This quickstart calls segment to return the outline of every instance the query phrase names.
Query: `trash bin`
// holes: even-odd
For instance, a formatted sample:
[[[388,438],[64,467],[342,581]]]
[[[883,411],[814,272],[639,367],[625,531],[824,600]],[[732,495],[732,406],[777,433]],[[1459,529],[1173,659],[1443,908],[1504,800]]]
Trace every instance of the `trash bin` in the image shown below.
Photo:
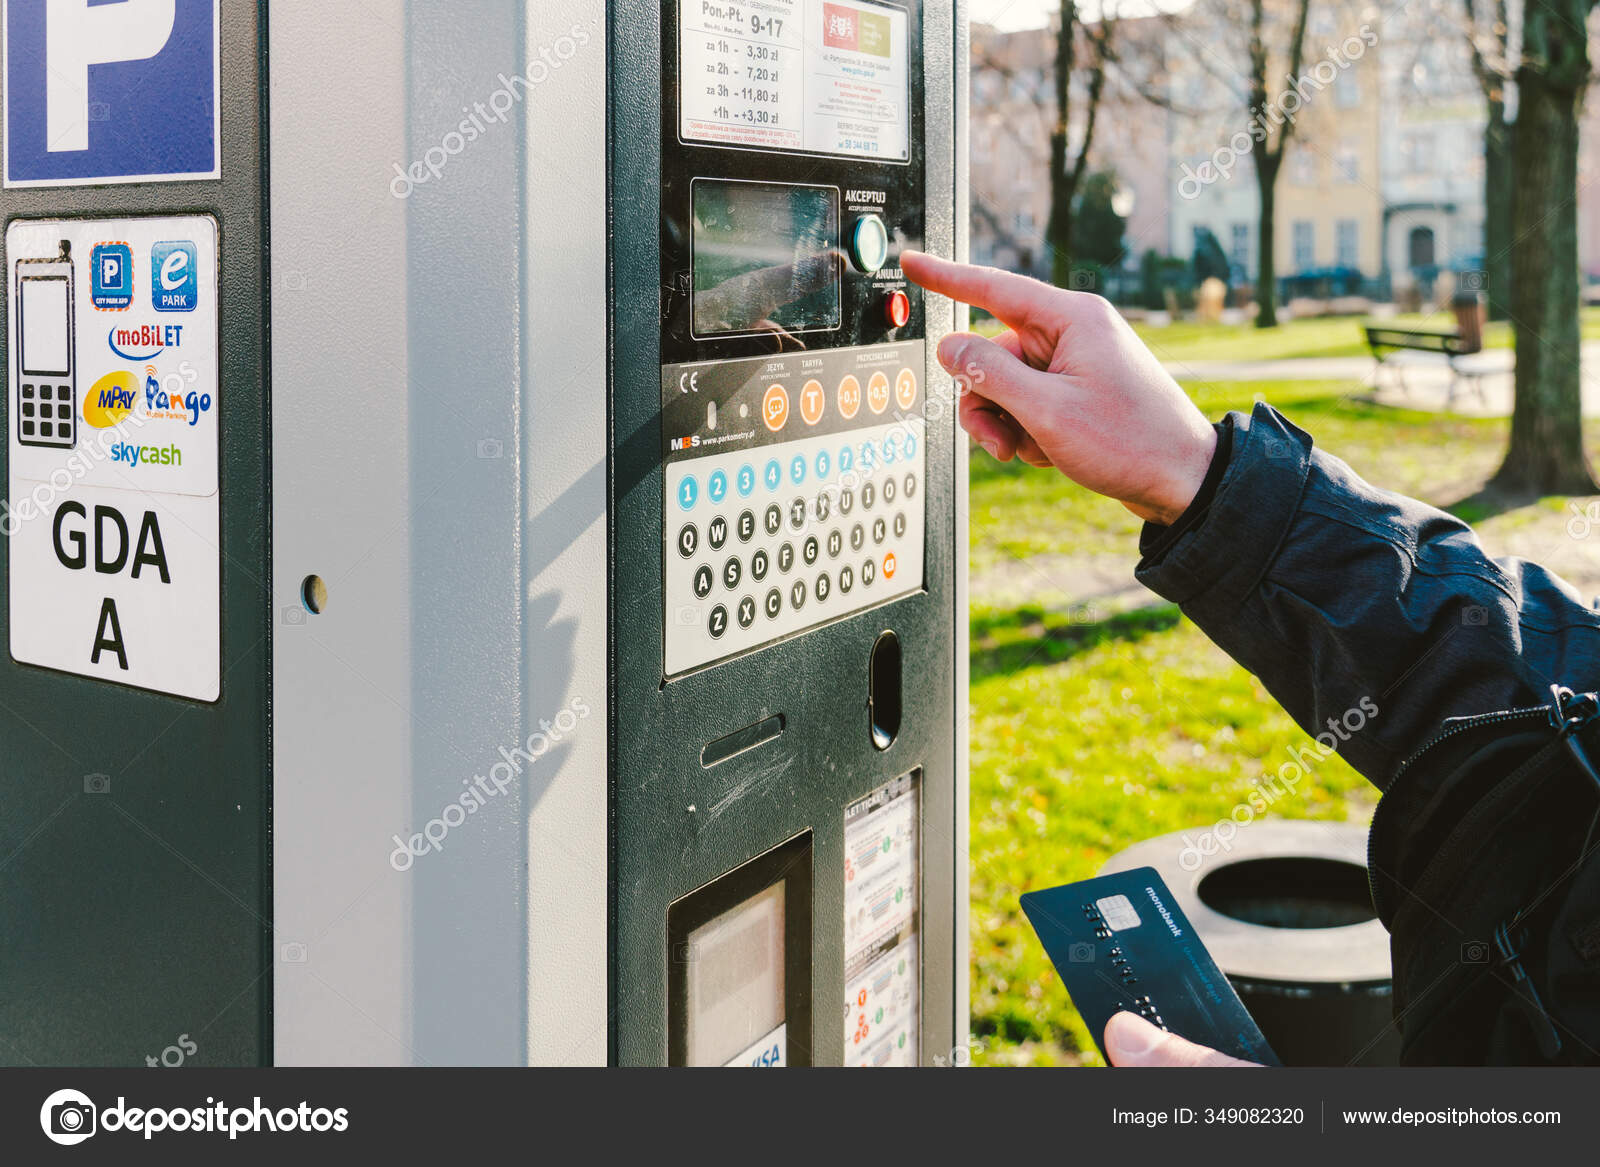
[[[1146,840],[1117,854],[1103,866],[1102,874],[1146,866],[1155,867],[1284,1065],[1395,1065],[1400,1044],[1392,1016],[1392,986],[1388,936],[1372,909],[1365,868],[1366,830],[1355,825],[1305,821],[1258,821],[1239,828],[1226,843],[1204,848],[1202,831],[1180,832]]]

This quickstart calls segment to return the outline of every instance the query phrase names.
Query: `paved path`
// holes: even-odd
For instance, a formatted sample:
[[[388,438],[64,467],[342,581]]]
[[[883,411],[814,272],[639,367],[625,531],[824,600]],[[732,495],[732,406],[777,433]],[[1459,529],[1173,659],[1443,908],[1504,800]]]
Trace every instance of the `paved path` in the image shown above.
[[[1454,402],[1450,400],[1452,374],[1442,357],[1410,352],[1391,359],[1380,373],[1370,357],[1347,357],[1252,361],[1164,361],[1169,373],[1180,381],[1205,382],[1271,380],[1354,380],[1373,387],[1375,399],[1385,404],[1440,411],[1450,405],[1456,412],[1478,416],[1509,416],[1513,393],[1513,352],[1497,348],[1458,361],[1463,372],[1474,374],[1457,382]],[[1584,415],[1600,417],[1600,342],[1590,341],[1582,345]]]

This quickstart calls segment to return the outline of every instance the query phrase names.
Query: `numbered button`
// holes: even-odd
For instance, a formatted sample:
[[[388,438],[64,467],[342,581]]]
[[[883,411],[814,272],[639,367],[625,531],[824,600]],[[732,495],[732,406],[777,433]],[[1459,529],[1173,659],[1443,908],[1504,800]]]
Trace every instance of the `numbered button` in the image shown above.
[[[692,510],[698,499],[699,488],[697,480],[692,476],[685,476],[681,481],[678,490],[678,499],[680,507],[685,511]]]
[[[729,533],[727,521],[724,517],[719,515],[713,518],[708,525],[708,540],[713,550],[721,550],[726,544]]]
[[[777,564],[780,571],[786,574],[792,569],[795,555],[792,543],[785,542],[778,547],[777,558]]]
[[[887,524],[883,518],[879,517],[873,521],[872,533],[874,543],[881,545],[886,537],[887,533]]]
[[[839,588],[843,594],[847,594],[852,590],[854,582],[854,570],[848,565],[844,565],[839,572]]]
[[[719,470],[712,473],[708,480],[707,492],[710,500],[713,504],[718,504],[726,497],[728,486],[728,480],[725,472]]]
[[[757,613],[756,602],[752,596],[745,596],[739,601],[736,611],[736,617],[740,627],[745,630],[753,625]]]
[[[681,556],[685,558],[691,558],[699,548],[699,534],[696,526],[691,523],[683,526],[680,530],[678,537],[678,549]]]
[[[782,470],[778,461],[774,459],[766,463],[763,474],[763,480],[767,489],[771,491],[776,491],[782,483]]]
[[[917,440],[916,436],[912,434],[908,434],[905,438],[903,450],[905,459],[909,462],[915,456],[917,449]]]
[[[855,456],[853,448],[847,445],[840,449],[838,456],[838,468],[841,474],[849,473],[853,468],[855,461]]]
[[[870,586],[874,581],[876,577],[876,566],[875,561],[871,559],[867,559],[862,564],[860,572],[860,576],[863,586]]]
[[[807,472],[807,465],[805,457],[797,454],[791,461],[790,470],[790,477],[793,485],[801,485],[805,480]]]
[[[893,523],[894,532],[897,538],[905,537],[907,527],[907,520],[904,512],[896,513]]]
[[[865,539],[865,532],[862,523],[856,523],[852,528],[850,538],[850,544],[853,551],[859,552],[864,545]]]
[[[820,479],[825,479],[828,475],[831,468],[831,456],[827,450],[821,450],[816,454],[814,465],[816,476]]]
[[[764,605],[766,614],[769,619],[776,619],[782,611],[782,596],[779,588],[771,588],[766,596]]]
[[[748,497],[754,490],[756,481],[754,469],[748,463],[740,467],[735,480],[736,488],[741,497]]]
[[[892,465],[898,460],[900,447],[898,436],[892,433],[884,439],[882,451],[882,460],[884,465]]]
[[[871,441],[863,442],[860,452],[860,465],[864,474],[870,475],[875,468],[878,460],[876,447]]]
[[[776,535],[781,531],[783,521],[781,508],[775,503],[766,508],[764,516],[764,526],[766,533],[770,536]]]
[[[790,603],[792,608],[797,611],[804,607],[807,596],[807,588],[804,579],[797,579],[791,584],[790,595]]]
[[[709,565],[703,564],[696,569],[693,582],[693,590],[697,598],[703,599],[710,595],[714,582],[714,576]]]
[[[797,531],[802,529],[805,524],[807,507],[804,498],[797,498],[790,503],[789,514],[789,520],[791,528]]]
[[[817,602],[821,603],[826,601],[831,591],[831,583],[828,575],[825,571],[819,575],[814,586],[814,594]]]
[[[770,557],[765,549],[757,549],[752,556],[751,565],[751,576],[758,582],[763,580],[768,573],[770,566]]]
[[[830,558],[837,558],[843,550],[843,538],[841,532],[836,529],[829,532],[827,539],[827,551]]]
[[[818,539],[813,535],[806,539],[802,549],[802,555],[807,566],[814,566],[820,554],[820,547]]]
[[[708,623],[708,630],[714,639],[720,639],[727,629],[728,619],[728,613],[726,607],[720,604],[712,608]]]
[[[752,511],[746,510],[739,515],[736,528],[740,543],[747,543],[753,538],[756,528],[756,520]]]

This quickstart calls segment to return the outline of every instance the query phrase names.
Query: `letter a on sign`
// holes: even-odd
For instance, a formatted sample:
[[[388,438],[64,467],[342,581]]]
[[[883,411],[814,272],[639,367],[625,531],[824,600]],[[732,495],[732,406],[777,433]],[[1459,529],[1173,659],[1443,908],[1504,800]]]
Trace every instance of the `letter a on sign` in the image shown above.
[[[5,185],[9,187],[74,185],[218,178],[219,174],[219,0],[0,0],[4,10]]]

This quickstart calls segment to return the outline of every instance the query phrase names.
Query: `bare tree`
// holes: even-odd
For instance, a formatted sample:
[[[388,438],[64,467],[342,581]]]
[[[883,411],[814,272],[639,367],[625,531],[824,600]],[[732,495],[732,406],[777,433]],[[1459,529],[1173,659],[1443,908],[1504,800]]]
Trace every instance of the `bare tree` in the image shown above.
[[[1052,253],[1052,282],[1065,288],[1070,282],[1073,245],[1074,203],[1087,170],[1109,66],[1113,58],[1117,23],[1115,16],[1107,11],[1097,23],[1084,23],[1076,0],[1062,0],[1053,78],[1056,116],[1050,139],[1050,213],[1046,236]],[[1075,152],[1071,142],[1072,93],[1075,71],[1081,68],[1084,95],[1083,130]]]
[[[1276,327],[1275,208],[1277,179],[1296,120],[1291,117],[1272,119],[1266,112],[1283,91],[1274,92],[1269,78],[1273,60],[1287,61],[1289,79],[1300,76],[1311,0],[1294,0],[1287,42],[1275,54],[1271,45],[1265,0],[1249,0],[1249,87],[1248,110],[1261,130],[1252,134],[1252,152],[1260,201],[1256,327]]]
[[[1465,11],[1464,28],[1474,74],[1485,98],[1484,157],[1484,270],[1490,319],[1501,320],[1508,316],[1511,267],[1512,142],[1515,126],[1507,117],[1511,28],[1507,0],[1461,0]]]

